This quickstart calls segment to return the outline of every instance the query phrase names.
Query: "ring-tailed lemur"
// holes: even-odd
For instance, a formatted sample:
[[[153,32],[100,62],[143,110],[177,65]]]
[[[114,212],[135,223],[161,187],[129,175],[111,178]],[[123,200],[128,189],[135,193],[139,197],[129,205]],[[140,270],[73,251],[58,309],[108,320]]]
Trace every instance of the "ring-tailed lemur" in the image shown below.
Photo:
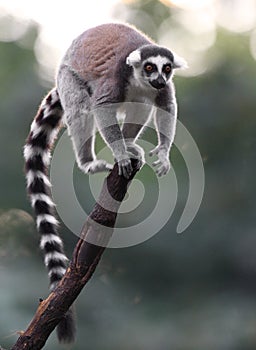
[[[143,34],[131,26],[120,24],[106,24],[88,30],[74,40],[64,57],[59,68],[57,78],[57,87],[53,89],[43,101],[32,125],[24,150],[26,165],[27,188],[36,216],[37,227],[41,237],[40,246],[44,253],[44,259],[50,279],[50,287],[52,291],[65,273],[67,259],[63,249],[63,244],[57,232],[58,223],[55,217],[54,204],[51,197],[50,189],[51,185],[48,178],[47,171],[50,161],[50,151],[62,123],[66,124],[70,136],[72,140],[78,166],[86,173],[94,173],[106,170],[110,170],[113,166],[102,160],[97,160],[94,151],[94,138],[96,126],[112,152],[119,166],[119,174],[129,178],[131,171],[131,157],[139,158],[143,162],[144,152],[135,142],[144,127],[148,121],[150,112],[138,113],[131,103],[127,105],[124,125],[121,130],[117,120],[117,113],[121,103],[128,102],[134,102],[145,103],[157,108],[154,118],[158,137],[158,146],[150,153],[157,155],[159,159],[153,164],[158,167],[156,171],[159,176],[166,174],[170,169],[169,152],[175,135],[177,108],[175,94],[172,78],[174,69],[185,67],[185,61],[166,48],[158,46]],[[59,326],[59,338],[63,341],[69,341],[73,339],[74,327],[72,321],[72,316],[70,312]]]

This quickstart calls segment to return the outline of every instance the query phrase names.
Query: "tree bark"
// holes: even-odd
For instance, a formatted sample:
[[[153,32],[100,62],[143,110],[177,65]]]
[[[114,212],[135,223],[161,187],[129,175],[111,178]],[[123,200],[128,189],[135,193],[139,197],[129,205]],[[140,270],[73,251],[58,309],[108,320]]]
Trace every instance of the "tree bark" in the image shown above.
[[[139,169],[138,161],[132,159],[133,171],[129,179],[119,176],[117,164],[105,180],[98,200],[83,227],[80,238],[74,250],[72,259],[66,272],[56,289],[44,300],[40,300],[39,305],[34,317],[28,327],[26,331],[22,332],[19,337],[12,350],[35,350],[42,349],[51,333],[74,302],[87,282],[91,278],[110,239],[113,232],[118,210],[125,195],[130,182]]]

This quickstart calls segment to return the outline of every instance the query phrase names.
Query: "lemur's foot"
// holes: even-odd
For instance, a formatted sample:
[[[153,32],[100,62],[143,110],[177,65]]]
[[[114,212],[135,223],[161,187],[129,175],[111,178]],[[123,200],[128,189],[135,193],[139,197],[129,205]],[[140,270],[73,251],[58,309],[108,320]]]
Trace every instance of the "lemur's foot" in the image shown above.
[[[141,169],[139,168],[143,165],[142,158],[144,158],[144,151],[139,146],[132,144],[126,144],[126,151],[120,154],[115,157],[115,160],[118,164],[118,173],[128,179],[131,175],[133,170],[131,159],[136,159],[138,160],[136,169]]]
[[[143,148],[138,145],[134,143],[127,143],[127,151],[131,153],[134,157],[133,158],[137,159],[139,161],[138,164],[138,168],[141,168],[145,163],[145,153],[143,149]]]
[[[95,159],[95,160],[88,162],[84,164],[80,167],[83,172],[87,174],[94,174],[99,172],[108,171],[113,169],[113,165],[112,165],[108,163],[104,160],[99,160]]]
[[[124,176],[125,178],[129,178],[132,172],[131,158],[129,153],[127,153],[127,155],[122,157],[122,159],[117,160],[118,166],[118,172],[119,176]]]

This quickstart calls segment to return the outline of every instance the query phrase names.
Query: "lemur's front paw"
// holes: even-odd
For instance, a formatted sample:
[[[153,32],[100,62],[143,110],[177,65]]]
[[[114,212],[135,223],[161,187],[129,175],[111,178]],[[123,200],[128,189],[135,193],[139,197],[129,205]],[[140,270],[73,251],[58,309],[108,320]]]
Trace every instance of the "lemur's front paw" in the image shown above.
[[[158,160],[154,162],[153,163],[152,165],[156,167],[157,167],[155,171],[158,176],[160,177],[167,174],[169,171],[171,166],[169,158],[169,153],[166,149],[162,148],[159,146],[158,146],[151,151],[150,151],[149,155],[151,156],[156,155],[158,156]]]
[[[98,159],[88,162],[81,166],[82,171],[87,174],[94,174],[99,172],[108,171],[113,169],[113,165],[112,165],[108,163],[104,160],[97,160]]]
[[[166,160],[158,160],[153,163],[153,166],[158,166],[158,167],[155,171],[158,176],[160,177],[167,174],[169,172],[171,165],[170,167],[170,163],[169,159],[164,159]]]
[[[160,152],[162,148],[159,144],[159,146],[157,146],[149,152],[149,156],[152,157],[150,156],[158,155],[159,151]]]

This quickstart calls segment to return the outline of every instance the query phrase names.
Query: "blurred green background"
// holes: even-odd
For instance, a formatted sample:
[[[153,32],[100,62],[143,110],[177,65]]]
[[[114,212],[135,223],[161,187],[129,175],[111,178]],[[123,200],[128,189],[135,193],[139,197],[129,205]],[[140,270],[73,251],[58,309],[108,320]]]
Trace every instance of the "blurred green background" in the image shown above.
[[[190,68],[174,78],[179,104],[179,118],[189,131],[198,145],[204,162],[206,181],[204,197],[198,215],[188,229],[178,236],[176,227],[185,204],[189,183],[185,165],[179,152],[174,148],[172,155],[173,166],[178,180],[179,196],[176,208],[167,225],[156,235],[145,243],[129,248],[107,250],[93,278],[77,300],[78,338],[72,349],[118,350],[156,350],[254,350],[256,346],[256,278],[255,190],[256,152],[256,4],[254,0],[214,1],[208,0],[144,1],[118,1],[111,5],[112,18],[134,24],[157,41],[175,50],[188,60]],[[56,66],[53,46],[42,41],[42,24],[27,11],[26,18],[6,9],[6,4],[0,2],[0,136],[1,149],[0,248],[0,344],[8,350],[17,338],[16,332],[25,329],[34,314],[39,298],[48,296],[48,282],[38,245],[38,237],[25,190],[22,150],[30,125],[41,99],[53,84],[53,73]],[[75,169],[75,184],[80,201],[89,213],[94,201],[89,192],[88,179]],[[62,225],[61,230],[69,257],[78,238]],[[138,175],[149,193],[154,193],[152,173],[145,172]],[[147,199],[135,216],[120,218],[125,223],[142,218],[150,207]],[[54,332],[44,348],[54,350],[66,348],[58,344]],[[89,12],[91,2],[80,1],[80,7]],[[55,13],[55,27],[61,19],[61,13]],[[146,139],[154,138],[154,134],[146,133]]]

